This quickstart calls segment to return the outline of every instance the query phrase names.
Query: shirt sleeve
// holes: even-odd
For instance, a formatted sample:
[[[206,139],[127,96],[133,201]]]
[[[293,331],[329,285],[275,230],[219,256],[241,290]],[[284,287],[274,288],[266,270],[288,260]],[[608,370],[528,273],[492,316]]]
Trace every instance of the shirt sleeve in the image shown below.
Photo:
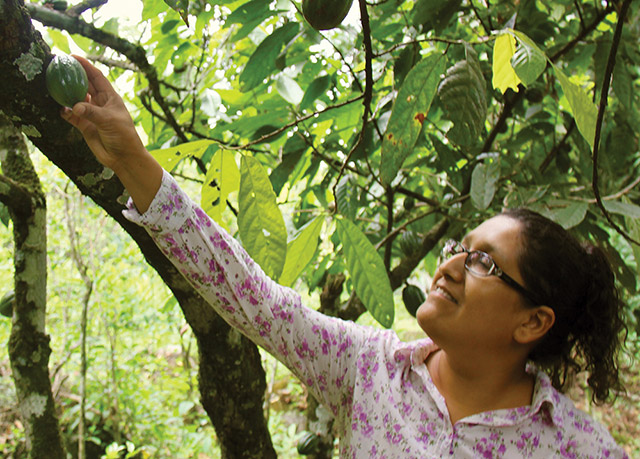
[[[237,241],[227,233],[181,190],[171,175],[165,170],[161,186],[149,208],[144,214],[140,214],[130,200],[124,214],[126,218],[144,227],[161,250],[200,294],[228,323],[283,362],[309,389],[326,406],[336,415],[340,408],[351,405],[352,390],[356,369],[355,362],[362,347],[377,329],[330,317],[302,305],[300,297],[294,290],[281,286],[269,278],[249,256]]]

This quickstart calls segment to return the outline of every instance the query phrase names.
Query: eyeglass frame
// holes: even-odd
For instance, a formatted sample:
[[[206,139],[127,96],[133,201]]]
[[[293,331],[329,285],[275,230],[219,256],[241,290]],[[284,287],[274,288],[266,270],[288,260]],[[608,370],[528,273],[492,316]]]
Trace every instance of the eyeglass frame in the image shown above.
[[[499,278],[526,298],[530,302],[534,305],[541,304],[536,295],[527,289],[503,271],[497,264],[490,254],[479,250],[469,250],[460,242],[453,239],[450,239],[445,242],[440,255],[445,259],[449,259],[458,254],[465,253],[466,255],[464,263],[465,269],[477,277],[484,277],[495,276]],[[480,273],[475,271],[468,265],[469,255],[477,254],[486,258],[490,261],[492,265],[487,274]],[[460,247],[461,251],[454,252],[456,247]]]

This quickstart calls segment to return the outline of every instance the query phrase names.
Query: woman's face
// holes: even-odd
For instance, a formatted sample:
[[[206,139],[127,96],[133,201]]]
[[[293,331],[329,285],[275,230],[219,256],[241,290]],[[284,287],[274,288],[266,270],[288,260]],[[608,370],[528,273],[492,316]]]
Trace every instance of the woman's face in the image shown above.
[[[484,351],[497,350],[513,343],[513,332],[521,322],[525,310],[524,301],[520,294],[497,276],[479,277],[466,270],[464,265],[467,254],[462,253],[453,256],[441,264],[436,271],[427,299],[419,308],[417,314],[418,322],[425,332],[443,349],[453,346]],[[521,227],[517,220],[504,216],[498,216],[488,220],[467,235],[461,242],[468,250],[478,250],[488,253],[502,270],[523,286],[524,283],[517,262],[521,248]]]

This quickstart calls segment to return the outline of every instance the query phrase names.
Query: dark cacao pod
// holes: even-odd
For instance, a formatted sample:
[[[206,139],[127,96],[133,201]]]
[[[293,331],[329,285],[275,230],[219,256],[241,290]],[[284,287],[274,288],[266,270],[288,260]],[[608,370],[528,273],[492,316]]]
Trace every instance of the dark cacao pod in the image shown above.
[[[353,0],[302,0],[302,13],[309,24],[316,30],[326,30],[334,28],[340,25],[350,10]]]
[[[402,296],[405,307],[410,314],[414,317],[416,317],[416,313],[419,307],[423,304],[426,299],[426,295],[423,290],[416,286],[411,284],[407,284],[404,288],[402,292]]]
[[[0,301],[0,314],[6,317],[12,318],[13,313],[13,305],[15,301],[15,296],[14,291],[8,291],[3,297]]]

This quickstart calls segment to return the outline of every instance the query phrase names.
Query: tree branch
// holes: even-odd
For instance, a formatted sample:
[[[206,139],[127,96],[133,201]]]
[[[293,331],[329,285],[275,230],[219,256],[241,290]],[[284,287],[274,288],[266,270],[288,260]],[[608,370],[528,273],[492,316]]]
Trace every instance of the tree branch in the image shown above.
[[[615,66],[617,50],[619,45],[625,18],[632,0],[625,0],[622,5],[618,14],[618,21],[614,32],[613,39],[604,75],[595,133],[593,153],[592,157],[593,163],[592,186],[597,205],[601,210],[606,219],[613,228],[613,229],[630,242],[640,246],[640,242],[632,238],[613,221],[609,213],[604,206],[600,193],[598,182],[598,167],[599,145],[603,121],[606,108],[611,77]]]
[[[148,61],[143,47],[132,43],[115,35],[99,29],[77,17],[46,8],[38,4],[27,2],[26,6],[32,18],[47,26],[56,28],[87,37],[124,55],[145,75],[154,98],[164,113],[167,122],[174,130],[177,136],[184,142],[188,140],[182,128],[178,123],[161,93],[159,80],[156,69]]]
[[[89,0],[73,6],[66,10],[66,14],[76,17],[80,16],[85,11],[89,9],[97,8],[107,3],[108,0]]]

